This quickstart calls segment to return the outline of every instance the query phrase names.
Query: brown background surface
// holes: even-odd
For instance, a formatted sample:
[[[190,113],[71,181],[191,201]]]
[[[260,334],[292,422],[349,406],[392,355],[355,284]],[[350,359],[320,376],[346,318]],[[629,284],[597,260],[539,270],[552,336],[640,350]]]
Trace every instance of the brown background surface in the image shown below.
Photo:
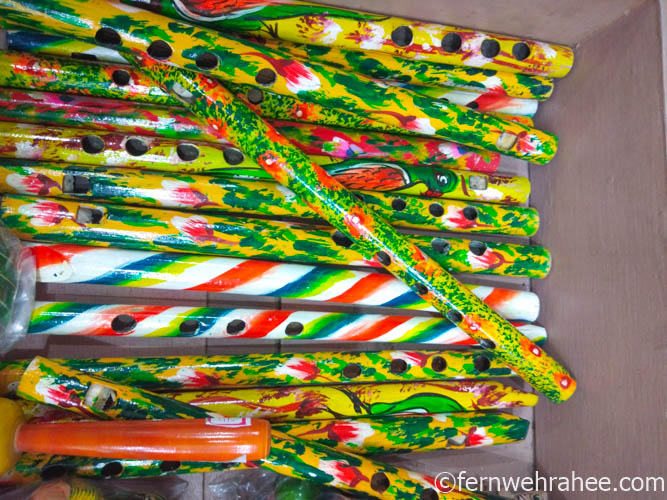
[[[537,407],[534,423],[535,436],[519,444],[470,451],[415,454],[390,459],[420,472],[468,470],[470,475],[527,475],[536,467],[543,475],[609,476],[613,481],[625,476],[665,475],[666,408],[665,403],[666,362],[665,277],[665,140],[659,8],[656,0],[564,0],[559,2],[514,0],[483,1],[426,0],[407,2],[403,0],[332,0],[328,3],[565,43],[576,47],[575,67],[568,77],[558,82],[554,97],[539,109],[536,124],[559,135],[561,140],[558,156],[548,167],[528,166],[523,162],[503,160],[502,170],[530,175],[534,187],[531,204],[540,210],[543,224],[534,241],[549,247],[554,257],[553,271],[548,279],[533,281],[532,288],[540,294],[544,308],[539,321],[549,330],[549,351],[569,366],[579,380],[579,390],[570,402],[558,406],[542,401]],[[25,340],[10,356],[23,357],[37,353],[68,357],[127,355],[185,354],[386,348],[378,345],[293,342],[185,339],[77,339],[34,337]],[[40,287],[40,298],[47,300],[89,300],[103,303],[126,302],[228,305],[246,303],[228,295],[168,293],[52,285]],[[661,498],[665,495],[620,493],[552,493],[552,498]],[[184,476],[190,484],[188,498],[206,497],[205,486],[216,474]],[[296,307],[291,301],[261,300],[268,307]],[[527,280],[501,280],[500,284],[525,288],[531,285]],[[532,410],[523,410],[522,416],[533,419]]]

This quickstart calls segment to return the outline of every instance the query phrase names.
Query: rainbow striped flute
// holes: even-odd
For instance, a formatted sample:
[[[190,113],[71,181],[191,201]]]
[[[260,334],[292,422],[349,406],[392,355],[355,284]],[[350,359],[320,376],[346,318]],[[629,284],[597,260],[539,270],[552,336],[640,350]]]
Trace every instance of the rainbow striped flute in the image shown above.
[[[36,302],[28,329],[28,334],[95,336],[141,337],[257,338],[341,341],[361,341],[402,342],[475,345],[475,341],[445,317],[393,316],[374,314],[358,314],[306,311],[213,308],[207,307],[109,304],[104,305],[64,302]],[[513,321],[514,326],[531,340],[543,339],[545,335],[543,327]]]
[[[301,60],[318,62],[363,75],[378,80],[392,80],[416,85],[439,86],[501,96],[543,100],[551,96],[554,84],[552,79],[534,75],[526,75],[486,69],[474,69],[420,60],[416,61],[373,51],[353,51],[330,47],[323,48],[307,44],[292,43],[274,39],[256,39],[254,41],[275,50],[287,53]],[[7,45],[9,50],[21,52],[53,55],[88,60],[124,64],[128,61],[116,50],[78,40],[36,32],[17,30],[7,30]]]
[[[380,267],[378,260],[368,259],[352,245],[352,240],[334,228],[297,223],[145,208],[29,197],[18,195],[4,195],[0,203],[0,219],[21,239],[31,241],[73,243],[91,246],[182,252],[194,254],[274,260],[285,262]],[[415,235],[406,237],[402,236],[451,271],[541,278],[548,274],[551,263],[550,254],[545,247],[485,241]]]
[[[380,498],[397,499],[404,498],[406,493],[419,496],[425,493],[429,498],[450,499],[464,499],[472,496],[462,494],[456,488],[450,493],[439,493],[434,486],[434,479],[355,455],[331,449],[325,446],[305,441],[274,430],[272,434],[271,449],[267,458],[254,464],[291,477],[307,479],[323,484],[374,495],[381,493]],[[124,418],[120,409],[132,408],[132,412],[125,412],[128,418],[139,420],[166,418],[162,414],[167,413],[169,418],[195,418],[180,410],[181,404],[169,398],[146,392],[138,393],[136,389],[99,379],[70,369],[46,359],[37,356],[31,363],[21,379],[17,392],[22,398],[66,408],[80,414],[92,414],[108,418]],[[191,406],[192,413],[207,411]],[[487,498],[482,494],[471,498]],[[93,390],[95,397],[88,395]]]
[[[0,158],[0,192],[116,203],[125,203],[155,208],[176,208],[194,210],[204,209],[208,212],[220,212],[267,215],[275,218],[283,216],[319,220],[318,214],[286,188],[271,182],[249,181],[183,173],[166,173],[114,168],[60,164]],[[537,228],[537,215],[534,209],[501,206],[444,199],[440,200],[397,194],[360,191],[356,194],[361,197],[379,214],[396,226],[431,230],[476,233],[525,235]],[[475,210],[476,216],[472,222],[463,215],[463,221],[471,222],[468,227],[462,227],[445,215],[466,213]]]
[[[118,100],[70,95],[47,92],[0,88],[0,116],[2,120],[30,123],[37,123],[162,137],[168,139],[194,140],[208,142],[221,142],[218,138],[194,121],[184,109],[175,107],[168,108],[139,104],[131,104]],[[499,166],[500,154],[466,148],[451,142],[419,137],[402,136],[377,132],[356,130],[285,121],[273,121],[273,125],[308,155],[325,155],[341,159],[366,159],[403,162],[412,165],[428,165],[491,173]]]
[[[186,19],[220,30],[328,47],[335,47],[359,51],[377,51],[409,59],[512,72],[559,77],[565,76],[572,67],[574,54],[569,47],[458,27],[412,20],[305,1],[269,1],[253,0],[230,4],[204,3],[191,0],[158,0],[151,3],[152,10],[177,19]],[[142,8],[146,4],[141,0],[123,0],[124,3]]]
[[[212,356],[182,356],[131,358],[54,359],[53,361],[68,368],[90,374],[117,383],[155,392],[165,392],[177,390],[203,390],[215,388],[245,386],[291,386],[295,385],[361,383],[462,379],[512,376],[512,371],[499,363],[492,350],[413,351],[393,350],[391,351],[356,352],[277,353]],[[17,385],[31,360],[0,361],[0,394],[14,393]]]
[[[482,114],[442,100],[431,100],[407,90],[379,85],[367,78],[314,63],[305,64],[259,45],[222,34],[209,29],[186,24],[138,9],[130,17],[122,6],[97,0],[57,0],[46,5],[41,1],[27,1],[3,0],[0,9],[6,20],[48,32],[113,46],[127,54],[145,54],[170,64],[207,73],[233,83],[259,85],[283,95],[297,95],[303,100],[329,106],[355,110],[374,120],[432,136],[491,151],[499,152],[538,163],[548,163],[556,153],[557,138],[551,134],[517,123]],[[164,39],[155,39],[155,33],[160,33]]]
[[[155,252],[91,247],[79,245],[28,243],[36,262],[38,282],[97,284],[132,287],[231,293],[341,303],[436,311],[433,307],[416,294],[404,283],[387,274],[361,270],[220,257],[193,255],[169,252]],[[539,297],[533,292],[465,284],[471,291],[506,319],[530,322],[537,320],[540,307]]]
[[[224,176],[272,180],[271,176],[255,162],[235,147],[191,142],[71,128],[0,121],[0,157],[17,159],[61,162],[187,173],[206,173]],[[319,158],[313,160],[350,189],[393,192],[439,198],[511,204],[525,203],[530,193],[530,181],[524,177],[499,175],[421,166],[367,162],[355,160],[326,164]]]

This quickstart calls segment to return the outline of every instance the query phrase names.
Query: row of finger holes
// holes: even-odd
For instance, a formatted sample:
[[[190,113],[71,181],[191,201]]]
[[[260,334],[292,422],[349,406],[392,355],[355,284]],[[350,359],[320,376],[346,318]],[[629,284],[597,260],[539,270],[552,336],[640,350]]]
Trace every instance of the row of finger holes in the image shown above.
[[[67,475],[71,472],[70,467],[63,465],[55,464],[53,465],[48,465],[42,469],[41,474],[40,473],[42,480],[47,481],[61,478]],[[117,461],[113,461],[104,465],[100,470],[100,475],[105,478],[109,478],[119,476],[123,471],[123,465]],[[164,473],[176,471],[181,467],[181,461],[162,461],[159,466],[160,471]]]
[[[413,34],[411,29],[407,26],[398,26],[391,34],[392,41],[399,47],[406,47],[412,44],[413,40]],[[454,53],[460,50],[462,45],[462,39],[460,35],[456,33],[449,33],[442,38],[441,46],[444,51],[450,53]],[[481,45],[481,51],[483,56],[487,58],[494,58],[500,53],[500,45],[498,41],[492,38],[486,38]],[[517,60],[522,61],[529,57],[530,53],[530,47],[524,42],[518,42],[513,45],[512,51],[513,57]]]
[[[444,213],[444,208],[441,203],[434,202],[429,205],[429,212],[432,216],[437,217],[441,217]],[[391,202],[392,209],[398,212],[405,210],[407,208],[407,204],[404,199],[398,198],[394,198]],[[463,215],[466,219],[470,220],[474,220],[479,216],[477,211],[474,207],[468,206],[463,208]]]
[[[81,141],[82,149],[89,154],[97,154],[103,151],[105,147],[104,141],[99,136],[91,135],[87,135]],[[128,154],[135,157],[139,157],[144,155],[148,152],[149,148],[145,141],[139,138],[132,137],[125,142],[125,148]],[[192,144],[179,144],[176,148],[177,155],[181,161],[194,161],[199,157],[200,151],[198,147]],[[236,148],[228,147],[223,150],[223,157],[227,164],[232,165],[238,165],[244,161],[244,154]]]

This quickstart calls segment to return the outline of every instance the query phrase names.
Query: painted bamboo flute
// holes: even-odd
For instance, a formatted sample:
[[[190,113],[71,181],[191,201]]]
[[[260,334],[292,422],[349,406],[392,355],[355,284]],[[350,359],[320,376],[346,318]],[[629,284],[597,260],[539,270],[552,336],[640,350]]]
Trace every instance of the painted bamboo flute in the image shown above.
[[[551,78],[485,69],[434,63],[429,61],[408,59],[374,51],[345,50],[330,46],[325,47],[308,44],[292,43],[276,39],[253,38],[254,42],[262,44],[274,50],[284,52],[303,61],[311,61],[332,66],[378,80],[388,80],[417,85],[449,87],[489,94],[531,99],[545,100],[551,96],[554,84]],[[48,54],[94,61],[102,61],[123,64],[128,62],[118,51],[105,47],[73,39],[37,32],[19,30],[7,31],[7,45],[9,50],[21,52]]]
[[[506,363],[554,402],[565,401],[575,391],[576,383],[564,368],[487,307],[433,261],[428,259],[416,246],[409,244],[381,219],[367,209],[352,195],[316,165],[309,163],[303,154],[247,108],[240,105],[227,90],[209,78],[138,56],[136,61],[143,71],[177,94],[193,113],[212,126],[217,125],[222,135],[254,158],[280,181],[322,211],[323,217],[358,244],[368,256],[374,255],[378,262],[425,295],[444,313],[471,335],[493,345]],[[16,8],[23,9],[16,14],[21,23],[45,21],[49,27],[50,17],[8,0],[2,0],[10,17]],[[163,40],[151,41],[153,55],[167,60],[173,49]],[[142,51],[149,43],[137,43],[135,38],[125,36],[129,47]],[[126,36],[123,26],[115,26],[112,19],[105,20],[106,28],[120,28]],[[87,29],[71,29],[83,38],[90,35]],[[122,42],[122,36],[116,31],[113,36],[116,43]],[[58,21],[58,26],[68,35],[67,27]],[[540,138],[524,129],[527,138],[533,135],[541,143]],[[542,152],[548,143],[539,144]],[[519,142],[515,136],[512,141],[514,146]],[[541,153],[533,157],[546,158]],[[547,148],[547,153],[554,153],[553,149]],[[511,136],[505,133],[498,138]]]
[[[373,255],[378,262],[428,298],[440,311],[473,337],[488,345],[493,345],[505,363],[554,402],[564,401],[572,395],[576,387],[576,382],[563,367],[484,304],[414,245],[410,244],[318,166],[308,162],[302,153],[249,109],[239,104],[231,94],[213,80],[194,73],[187,73],[151,60],[136,59],[142,70],[178,94],[193,112],[209,124],[217,124],[225,130],[224,135],[254,158],[282,184],[288,187],[319,209],[326,220],[358,244],[368,256]]]
[[[103,33],[107,33],[106,44],[128,53],[147,54],[181,67],[198,70],[234,83],[260,85],[284,95],[298,94],[300,99],[333,107],[353,109],[374,120],[474,147],[499,152],[538,163],[549,162],[556,152],[557,139],[554,135],[517,123],[478,113],[442,100],[434,101],[404,89],[388,88],[364,77],[322,65],[301,63],[254,43],[227,36],[209,29],[172,21],[148,11],[133,9],[132,17],[127,15],[126,8],[98,0],[60,0],[51,2],[3,0],[0,10],[8,21],[30,26],[38,30],[71,36],[89,41],[105,42]],[[188,47],[182,52],[174,51],[173,46]],[[157,32],[167,39],[154,39]],[[150,33],[144,28],[151,25]]]
[[[76,283],[176,290],[186,290],[280,297],[294,299],[436,311],[433,307],[416,294],[405,284],[390,275],[370,271],[263,261],[175,253],[114,249],[62,244],[28,243],[36,262],[38,283]],[[540,308],[539,296],[531,292],[465,284],[471,291],[506,319],[530,322],[537,320]]]
[[[157,138],[71,128],[55,127],[39,124],[18,124],[0,120],[0,157],[27,160],[66,162],[88,165],[112,166],[165,172],[206,173],[235,178],[272,180],[271,176],[255,162],[235,147]],[[524,177],[499,175],[393,163],[352,160],[327,164],[315,158],[312,159],[349,189],[391,192],[440,198],[512,204],[525,203],[530,193],[530,181]]]
[[[299,420],[321,420],[354,417],[418,413],[437,413],[457,411],[497,410],[525,406],[534,406],[537,401],[537,395],[520,391],[502,383],[489,381],[454,381],[450,382],[419,382],[405,383],[333,385],[302,387],[221,389],[200,392],[194,391],[174,392],[167,394],[176,400],[229,417],[242,417],[250,415],[276,422]]]
[[[21,453],[55,454],[94,457],[133,459],[241,462],[261,460],[269,454],[271,429],[268,422],[251,418],[227,419],[218,417],[205,419],[175,420],[99,422],[91,421],[43,423],[36,424],[24,423],[25,417],[20,407],[9,399],[0,398],[3,438],[0,442],[0,475],[8,472],[16,463]]]
[[[0,88],[0,120],[42,124],[162,137],[168,139],[194,140],[206,142],[220,142],[219,138],[194,121],[184,109],[174,107],[168,108],[138,104],[130,104],[117,100],[35,91]],[[275,121],[271,124],[309,155],[325,155],[341,159],[366,159],[404,162],[411,165],[428,165],[491,173],[497,169],[500,161],[500,154],[467,148],[451,142],[419,137],[403,136],[378,132],[338,128],[288,121]]]
[[[250,178],[271,180],[271,176],[255,162],[235,147],[191,142],[80,129],[0,121],[0,157],[28,160],[67,162],[88,165],[114,166],[128,168],[187,173],[206,173],[246,179]],[[530,181],[524,177],[499,175],[393,163],[352,160],[329,164],[313,159],[349,189],[393,192],[431,197],[511,204],[525,203],[530,193]]]
[[[284,216],[320,220],[318,214],[292,192],[272,182],[248,181],[195,174],[136,171],[127,169],[60,164],[0,158],[0,192],[112,203],[125,203],[153,208],[176,208],[194,210],[205,208],[207,212],[220,212],[267,215],[273,217]],[[534,210],[480,203],[472,204],[446,199],[436,201],[430,198],[360,191],[358,195],[381,216],[396,226],[443,231],[498,234],[511,234],[526,235],[521,230],[530,230],[529,226],[517,229],[523,215],[530,224],[530,215],[536,215]],[[467,207],[468,212],[475,209],[477,226],[459,228],[450,222],[449,216],[459,213]],[[465,177],[459,184],[465,186]]]
[[[432,415],[384,416],[369,419],[364,418],[318,421],[287,422],[274,424],[273,428],[282,432],[296,432],[300,438],[310,441],[316,441],[327,446],[365,455],[428,451],[443,449],[458,449],[505,444],[523,440],[529,427],[529,421],[504,413],[486,413],[461,412]],[[197,472],[209,472],[234,466],[228,463],[145,460],[111,459],[35,454],[26,453],[21,456],[11,472],[0,477],[0,485],[20,483],[42,478],[46,479],[69,473],[77,476],[103,478],[146,477]],[[76,414],[53,407],[22,400],[15,401],[29,417],[28,423],[36,423],[77,420]]]
[[[485,494],[464,494],[453,485],[453,491],[439,494],[435,487],[435,479],[355,455],[331,449],[325,446],[295,438],[272,430],[271,448],[267,458],[257,462],[252,462],[250,466],[260,466],[290,477],[305,478],[319,483],[373,495],[390,500],[401,500],[423,495],[427,498],[454,499],[487,498]],[[36,357],[24,374],[19,385],[18,394],[26,399],[67,408],[81,414],[89,413],[91,409],[89,402],[85,397],[90,390],[97,387],[98,379],[69,369],[41,357]],[[108,394],[111,389],[117,398],[103,405],[95,409],[98,415],[111,419],[124,418],[135,420],[145,420],[166,418],[198,418],[182,411],[172,410],[177,402],[156,394],[146,393],[137,398],[135,389],[103,381]],[[118,408],[134,407],[136,411],[123,416]],[[151,395],[146,404],[138,405],[146,394]],[[191,406],[191,412],[203,411]]]
[[[475,345],[475,341],[445,317],[397,316],[374,314],[358,314],[305,311],[210,308],[206,307],[108,304],[102,305],[65,302],[36,302],[28,329],[28,334],[55,335],[142,337],[256,338],[343,341],[377,341]],[[528,338],[534,340],[545,336],[543,327],[521,322],[511,323]]]
[[[56,359],[52,361],[68,368],[107,379],[113,382],[155,392],[196,389],[201,390],[216,388],[244,386],[283,386],[338,383],[361,383],[461,379],[489,377],[504,377],[512,375],[510,370],[498,362],[497,357],[489,350],[411,351],[287,353],[255,354],[220,356],[183,356],[131,358]],[[31,360],[0,361],[0,394],[12,394]]]
[[[230,10],[224,5],[202,3],[191,0],[159,0],[150,4],[153,10],[167,16],[186,19],[222,30],[273,38],[299,43],[361,51],[376,51],[392,54],[402,58],[422,60],[455,65],[545,76],[564,77],[572,67],[574,54],[569,47],[451,26],[424,22],[302,1],[268,2],[252,7],[242,4]],[[123,0],[124,3],[141,7],[145,5],[142,0]]]
[[[286,262],[380,267],[381,263],[374,259],[368,259],[352,245],[352,240],[334,228],[321,226],[309,226],[299,223],[192,213],[93,203],[85,203],[5,194],[0,202],[0,219],[22,240],[80,244],[94,246],[147,250],[172,251],[206,255],[274,260]],[[545,247],[453,238],[412,235],[404,238],[451,271],[541,278],[548,274],[551,264],[550,254]]]

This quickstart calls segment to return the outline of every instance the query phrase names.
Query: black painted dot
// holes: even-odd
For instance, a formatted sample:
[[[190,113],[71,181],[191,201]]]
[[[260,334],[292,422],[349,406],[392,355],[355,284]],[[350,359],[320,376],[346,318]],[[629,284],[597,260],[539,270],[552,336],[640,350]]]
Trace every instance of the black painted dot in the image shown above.
[[[175,471],[179,469],[181,465],[181,461],[164,461],[159,464],[160,471],[165,472],[171,472]]]
[[[480,346],[481,347],[485,349],[495,349],[496,345],[494,342],[488,339],[480,339],[478,342]]]
[[[277,76],[275,71],[269,68],[263,68],[256,74],[255,81],[259,84],[265,86],[270,86],[274,84],[276,80]]]
[[[483,372],[487,371],[490,367],[491,363],[488,357],[486,356],[481,355],[474,358],[474,365],[475,369],[479,372]]]
[[[469,220],[473,221],[477,219],[478,215],[478,213],[477,209],[471,206],[466,206],[463,210],[462,212],[464,217]]]
[[[444,214],[444,210],[443,206],[439,203],[432,203],[429,207],[429,212],[432,216],[436,217],[440,217]]]
[[[486,251],[487,250],[487,246],[484,242],[475,240],[471,240],[469,244],[469,251],[475,255],[479,256],[483,255]]]
[[[226,330],[227,334],[232,335],[236,335],[242,332],[246,327],[246,322],[240,319],[235,319],[227,324]]]
[[[467,104],[467,107],[471,109],[476,110],[479,108],[479,104],[477,102],[473,101],[472,101]]]
[[[530,48],[525,42],[519,42],[513,45],[512,51],[513,55],[516,60],[522,61],[529,57],[530,53]]]
[[[100,45],[113,46],[117,46],[121,44],[121,38],[119,34],[114,30],[110,28],[105,27],[98,30],[95,35],[95,39]]]
[[[391,206],[393,210],[398,211],[402,211],[406,208],[407,204],[406,203],[403,199],[398,198],[394,198],[391,203]]]
[[[446,52],[451,53],[457,52],[461,48],[462,42],[461,36],[456,33],[449,33],[443,37],[441,45],[442,49]]]
[[[71,58],[80,60],[89,61],[98,61],[98,59],[96,55],[78,52],[72,52],[70,55]]]
[[[198,68],[205,70],[211,70],[217,67],[219,63],[218,57],[214,54],[210,52],[201,53],[196,59],[195,62]]]
[[[117,476],[122,473],[123,467],[121,463],[117,461],[113,461],[115,462],[110,462],[105,465],[101,470],[101,475],[106,478]]]
[[[103,140],[99,136],[91,135],[87,135],[81,140],[81,144],[83,149],[86,153],[93,154],[98,154],[104,150],[105,144]]]
[[[345,378],[352,379],[356,378],[361,375],[362,369],[360,365],[356,363],[351,363],[344,367],[342,374]]]
[[[111,325],[112,330],[117,333],[127,333],[133,330],[136,326],[136,320],[131,316],[126,314],[122,314],[117,316],[112,320]]]
[[[237,165],[243,162],[245,157],[243,153],[239,149],[231,147],[223,149],[223,156],[228,165]]]
[[[431,246],[434,251],[440,254],[444,255],[448,254],[451,248],[451,244],[445,239],[441,238],[433,238],[431,241]]]
[[[286,326],[285,330],[285,334],[289,336],[295,336],[300,334],[304,331],[304,327],[302,323],[294,321],[295,322],[291,322]]]
[[[428,292],[428,290],[426,286],[421,283],[416,283],[414,287],[415,287],[416,291],[419,295],[426,295]]]
[[[500,51],[500,46],[499,42],[493,39],[488,38],[483,41],[481,45],[481,51],[483,56],[490,59],[496,57]]]
[[[449,310],[445,315],[447,319],[454,323],[460,323],[463,319],[463,317],[461,313],[455,310]]]
[[[406,372],[408,368],[408,365],[406,361],[402,359],[395,359],[391,361],[390,368],[390,372],[396,374],[401,374]]]
[[[444,371],[447,367],[447,363],[445,359],[441,356],[436,356],[432,359],[431,364],[431,368],[436,372],[440,372]]]
[[[147,52],[151,57],[157,60],[166,60],[170,58],[173,53],[172,49],[169,44],[164,41],[160,40],[156,40],[149,45]]]
[[[125,144],[125,148],[128,153],[133,156],[141,156],[147,153],[149,148],[147,144],[142,140],[138,138],[129,138]]]
[[[411,29],[407,26],[398,26],[391,34],[391,39],[396,45],[400,47],[404,47],[408,46],[412,43],[413,37],[413,33]]]
[[[192,161],[198,158],[200,153],[199,148],[191,144],[179,144],[176,151],[179,158],[183,161]]]
[[[247,94],[247,98],[250,103],[255,104],[259,104],[263,101],[264,97],[264,92],[260,89],[254,88],[252,88],[248,90]]]
[[[128,71],[119,69],[113,71],[112,76],[112,80],[116,85],[121,86],[125,86],[130,83],[131,77]]]
[[[426,488],[421,492],[420,496],[420,500],[438,500],[440,496],[439,495],[433,488]]]
[[[381,472],[376,472],[371,478],[371,487],[374,491],[379,492],[383,492],[389,488],[390,482],[388,478],[385,473]]]
[[[57,479],[63,477],[69,473],[69,468],[65,466],[61,465],[47,465],[41,470],[40,475],[43,481],[47,481]]]
[[[375,257],[378,262],[382,265],[385,266],[389,266],[391,263],[391,259],[389,255],[385,252],[381,251],[376,253]]]
[[[193,319],[189,319],[182,322],[179,327],[180,334],[187,336],[196,334],[199,331],[200,325],[199,321]]]
[[[345,248],[349,248],[353,243],[352,240],[345,235],[341,232],[339,231],[335,231],[332,235],[332,239],[336,244]]]

